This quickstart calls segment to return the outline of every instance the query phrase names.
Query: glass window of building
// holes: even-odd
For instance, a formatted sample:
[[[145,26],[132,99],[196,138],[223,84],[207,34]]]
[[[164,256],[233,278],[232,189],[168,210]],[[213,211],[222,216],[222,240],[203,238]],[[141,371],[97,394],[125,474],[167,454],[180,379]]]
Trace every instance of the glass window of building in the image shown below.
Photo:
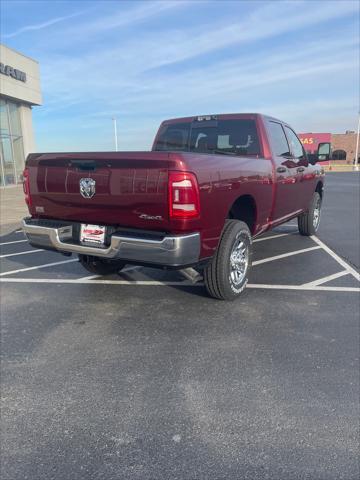
[[[20,183],[22,179],[22,173],[24,162],[24,156],[23,139],[18,104],[4,99],[0,99],[0,185],[3,186]]]

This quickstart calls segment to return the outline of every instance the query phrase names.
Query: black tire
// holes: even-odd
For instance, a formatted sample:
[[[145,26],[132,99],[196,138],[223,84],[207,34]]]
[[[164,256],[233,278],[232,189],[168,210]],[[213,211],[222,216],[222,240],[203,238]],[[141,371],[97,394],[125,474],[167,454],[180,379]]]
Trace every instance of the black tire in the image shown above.
[[[298,217],[298,227],[300,234],[304,236],[308,236],[315,235],[318,229],[320,223],[322,199],[319,193],[315,192],[313,195],[308,211]]]
[[[252,239],[250,231],[248,227],[244,222],[236,220],[227,220],[225,224],[219,244],[214,256],[210,262],[204,269],[204,280],[206,288],[210,296],[222,300],[234,300],[242,293],[248,281],[248,275],[251,267],[252,245]],[[236,255],[234,249],[238,251],[240,256],[235,261],[231,259],[231,255]],[[232,261],[234,265],[238,265],[238,268],[232,268]],[[242,271],[239,274],[239,267]],[[243,255],[240,251],[244,250]],[[237,245],[240,250],[237,250]],[[243,247],[239,247],[243,244]]]
[[[78,255],[79,261],[84,268],[91,273],[101,275],[105,275],[113,273],[117,273],[119,271],[125,266],[124,262],[116,260],[108,260],[97,257],[86,255]]]

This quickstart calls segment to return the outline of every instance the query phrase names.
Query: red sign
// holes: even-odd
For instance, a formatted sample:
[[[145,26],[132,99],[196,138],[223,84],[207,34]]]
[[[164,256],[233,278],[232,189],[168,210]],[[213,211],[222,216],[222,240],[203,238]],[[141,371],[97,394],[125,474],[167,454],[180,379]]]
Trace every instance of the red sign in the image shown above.
[[[305,149],[308,153],[315,153],[317,152],[318,144],[321,143],[331,143],[331,133],[299,133],[298,136],[303,145]]]

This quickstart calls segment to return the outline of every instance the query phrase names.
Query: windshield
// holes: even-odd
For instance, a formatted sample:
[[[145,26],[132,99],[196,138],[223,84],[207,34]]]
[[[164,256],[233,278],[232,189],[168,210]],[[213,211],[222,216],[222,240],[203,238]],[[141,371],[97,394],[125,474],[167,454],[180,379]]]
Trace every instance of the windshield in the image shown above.
[[[180,151],[204,153],[212,153],[230,155],[260,155],[260,149],[255,120],[245,119],[223,120],[212,120],[207,120],[179,123],[168,124],[163,126],[154,148],[157,151]]]

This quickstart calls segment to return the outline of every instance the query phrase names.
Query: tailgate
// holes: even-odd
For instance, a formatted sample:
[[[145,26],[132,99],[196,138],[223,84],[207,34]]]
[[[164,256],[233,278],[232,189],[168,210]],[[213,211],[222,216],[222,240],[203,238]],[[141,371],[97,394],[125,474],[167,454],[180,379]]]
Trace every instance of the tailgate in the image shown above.
[[[81,153],[33,154],[28,157],[26,165],[29,171],[32,205],[29,211],[34,217],[49,218],[99,224],[128,226],[128,227],[164,230],[168,222],[167,184],[169,164],[168,152],[109,152],[107,153]]]

